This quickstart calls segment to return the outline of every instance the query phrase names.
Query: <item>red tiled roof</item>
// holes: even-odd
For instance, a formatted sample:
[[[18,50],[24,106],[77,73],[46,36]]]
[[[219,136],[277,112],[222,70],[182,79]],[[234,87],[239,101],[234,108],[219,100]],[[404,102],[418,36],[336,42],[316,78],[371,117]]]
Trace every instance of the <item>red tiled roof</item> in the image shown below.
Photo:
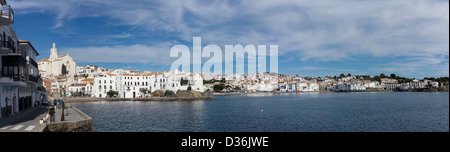
[[[48,59],[44,58],[39,61],[40,62],[50,62]]]

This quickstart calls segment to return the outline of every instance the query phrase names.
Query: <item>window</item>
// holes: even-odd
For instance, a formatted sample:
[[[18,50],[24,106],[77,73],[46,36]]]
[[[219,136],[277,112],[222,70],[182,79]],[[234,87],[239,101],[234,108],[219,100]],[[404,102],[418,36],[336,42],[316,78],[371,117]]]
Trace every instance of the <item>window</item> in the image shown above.
[[[99,80],[99,84],[101,84],[101,80]]]
[[[101,85],[99,85],[99,90],[101,90]]]

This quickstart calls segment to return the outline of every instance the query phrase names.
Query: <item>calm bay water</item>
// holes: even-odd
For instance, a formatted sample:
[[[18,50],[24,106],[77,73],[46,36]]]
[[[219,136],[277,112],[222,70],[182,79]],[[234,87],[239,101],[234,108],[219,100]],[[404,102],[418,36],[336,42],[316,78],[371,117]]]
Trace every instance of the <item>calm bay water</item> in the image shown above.
[[[184,101],[140,102],[134,101],[73,103],[73,105],[94,119],[94,131],[105,132],[361,132],[444,132],[449,132],[449,92],[385,92],[363,93],[358,93],[310,93],[288,94],[260,94],[225,96],[214,96],[213,100],[203,101]]]

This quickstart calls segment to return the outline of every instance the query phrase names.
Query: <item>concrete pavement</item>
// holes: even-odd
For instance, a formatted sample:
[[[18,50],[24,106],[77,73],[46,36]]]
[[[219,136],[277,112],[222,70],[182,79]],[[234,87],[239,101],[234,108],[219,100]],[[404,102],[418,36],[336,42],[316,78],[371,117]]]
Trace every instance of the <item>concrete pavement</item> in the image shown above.
[[[37,106],[25,110],[15,115],[3,118],[0,119],[0,132],[35,132],[40,131],[44,126],[45,128],[45,124],[40,124],[39,120],[40,120],[41,117],[45,117],[48,111],[48,106]]]

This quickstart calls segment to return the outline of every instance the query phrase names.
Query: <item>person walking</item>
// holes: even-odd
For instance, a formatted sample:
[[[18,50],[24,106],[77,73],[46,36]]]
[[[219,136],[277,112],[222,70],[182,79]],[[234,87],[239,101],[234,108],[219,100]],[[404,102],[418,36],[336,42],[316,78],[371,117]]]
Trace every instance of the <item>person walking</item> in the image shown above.
[[[55,115],[56,111],[55,113],[55,109],[56,108],[52,107],[49,109],[50,121],[51,122],[55,122]]]

